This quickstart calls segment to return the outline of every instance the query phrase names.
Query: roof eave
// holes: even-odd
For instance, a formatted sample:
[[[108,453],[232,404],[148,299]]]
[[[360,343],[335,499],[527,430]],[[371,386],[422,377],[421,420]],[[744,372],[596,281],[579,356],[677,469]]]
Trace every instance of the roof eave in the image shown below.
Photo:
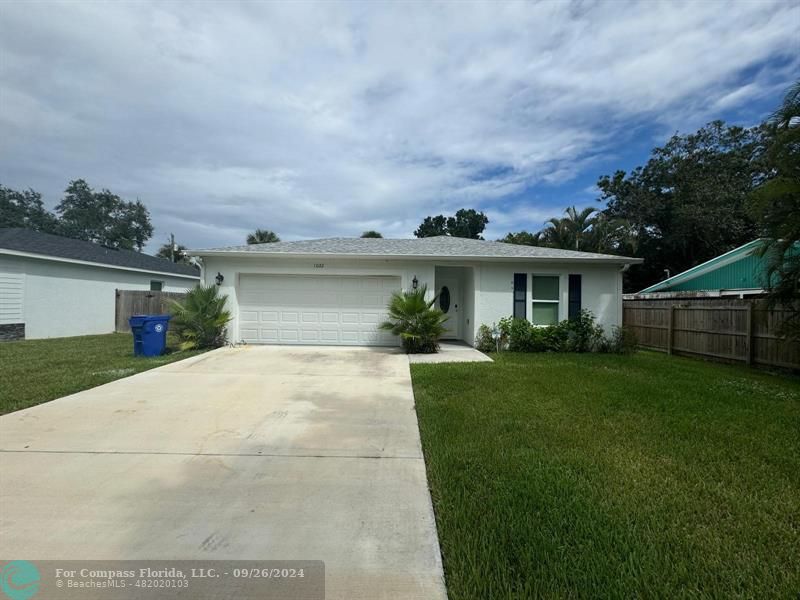
[[[519,257],[480,256],[470,255],[439,255],[387,254],[324,253],[270,252],[236,251],[189,250],[188,255],[198,257],[229,257],[255,259],[260,258],[326,258],[349,259],[391,260],[460,261],[503,262],[573,262],[595,264],[641,264],[644,259],[629,257],[549,257],[541,256]]]
[[[0,248],[0,254],[19,257],[82,265],[103,268],[143,273],[155,275],[160,275],[199,280],[201,274],[190,274],[156,270],[110,264],[56,256],[15,250],[4,248]]]
[[[757,238],[757,239],[724,253],[700,264],[685,270],[639,291],[637,294],[644,294],[662,291],[668,291],[672,286],[690,281],[716,269],[727,265],[737,261],[741,258],[748,256],[753,252],[756,247],[763,243],[763,238]]]

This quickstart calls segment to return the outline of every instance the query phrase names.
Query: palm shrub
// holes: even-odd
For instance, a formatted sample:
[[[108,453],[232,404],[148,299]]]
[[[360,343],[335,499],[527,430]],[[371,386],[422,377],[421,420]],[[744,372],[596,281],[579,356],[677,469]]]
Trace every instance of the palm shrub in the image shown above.
[[[446,330],[444,324],[447,318],[441,310],[433,307],[436,299],[426,300],[427,287],[424,285],[416,290],[395,292],[392,296],[388,306],[388,320],[380,324],[380,328],[400,337],[402,345],[407,353],[435,353],[438,349],[438,341]]]
[[[173,317],[171,323],[176,334],[181,340],[180,346],[181,350],[219,347],[224,344],[227,324],[231,319],[231,313],[225,309],[227,296],[219,294],[217,286],[204,286],[199,284],[188,292],[183,302],[173,301],[171,307]]]

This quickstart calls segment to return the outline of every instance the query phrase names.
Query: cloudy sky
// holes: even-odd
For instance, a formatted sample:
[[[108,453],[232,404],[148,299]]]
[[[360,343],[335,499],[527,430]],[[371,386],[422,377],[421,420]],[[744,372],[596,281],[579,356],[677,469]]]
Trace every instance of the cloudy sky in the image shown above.
[[[0,183],[15,188],[35,188],[54,207],[70,179],[81,178],[149,206],[156,230],[151,251],[171,232],[192,248],[244,242],[245,233],[257,227],[274,229],[283,239],[351,235],[375,228],[392,237],[410,236],[422,217],[471,206],[489,214],[488,239],[522,229],[535,230],[568,205],[595,205],[597,176],[639,164],[674,131],[690,131],[715,117],[750,126],[774,109],[787,85],[800,74],[800,2],[765,1],[693,2],[334,3],[3,2],[0,6]]]

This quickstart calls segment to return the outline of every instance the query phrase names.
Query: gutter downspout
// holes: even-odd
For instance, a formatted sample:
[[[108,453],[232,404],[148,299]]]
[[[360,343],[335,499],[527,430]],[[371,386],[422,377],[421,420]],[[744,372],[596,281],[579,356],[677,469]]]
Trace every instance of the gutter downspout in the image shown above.
[[[198,257],[194,257],[196,263],[200,268],[200,282],[202,286],[205,286],[205,266],[202,257]]]
[[[624,327],[623,290],[623,275],[631,266],[628,262],[622,265],[619,271],[618,282],[617,281],[618,289],[619,306],[618,313],[618,319],[619,327]]]

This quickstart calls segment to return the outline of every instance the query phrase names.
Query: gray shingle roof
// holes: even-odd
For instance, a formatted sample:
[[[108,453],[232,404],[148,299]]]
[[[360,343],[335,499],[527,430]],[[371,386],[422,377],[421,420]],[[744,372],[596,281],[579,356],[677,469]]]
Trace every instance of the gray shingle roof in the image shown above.
[[[612,255],[581,252],[551,248],[529,246],[445,236],[405,239],[371,238],[334,238],[294,241],[191,250],[190,254],[197,256],[209,256],[230,254],[249,255],[319,255],[400,258],[418,258],[429,257],[477,259],[487,258],[494,259],[568,260],[626,263],[640,262],[640,259]]]
[[[173,263],[168,260],[130,250],[114,249],[90,242],[40,232],[21,228],[0,228],[0,249],[2,249],[114,266],[156,272],[199,277],[199,269],[194,266]]]

